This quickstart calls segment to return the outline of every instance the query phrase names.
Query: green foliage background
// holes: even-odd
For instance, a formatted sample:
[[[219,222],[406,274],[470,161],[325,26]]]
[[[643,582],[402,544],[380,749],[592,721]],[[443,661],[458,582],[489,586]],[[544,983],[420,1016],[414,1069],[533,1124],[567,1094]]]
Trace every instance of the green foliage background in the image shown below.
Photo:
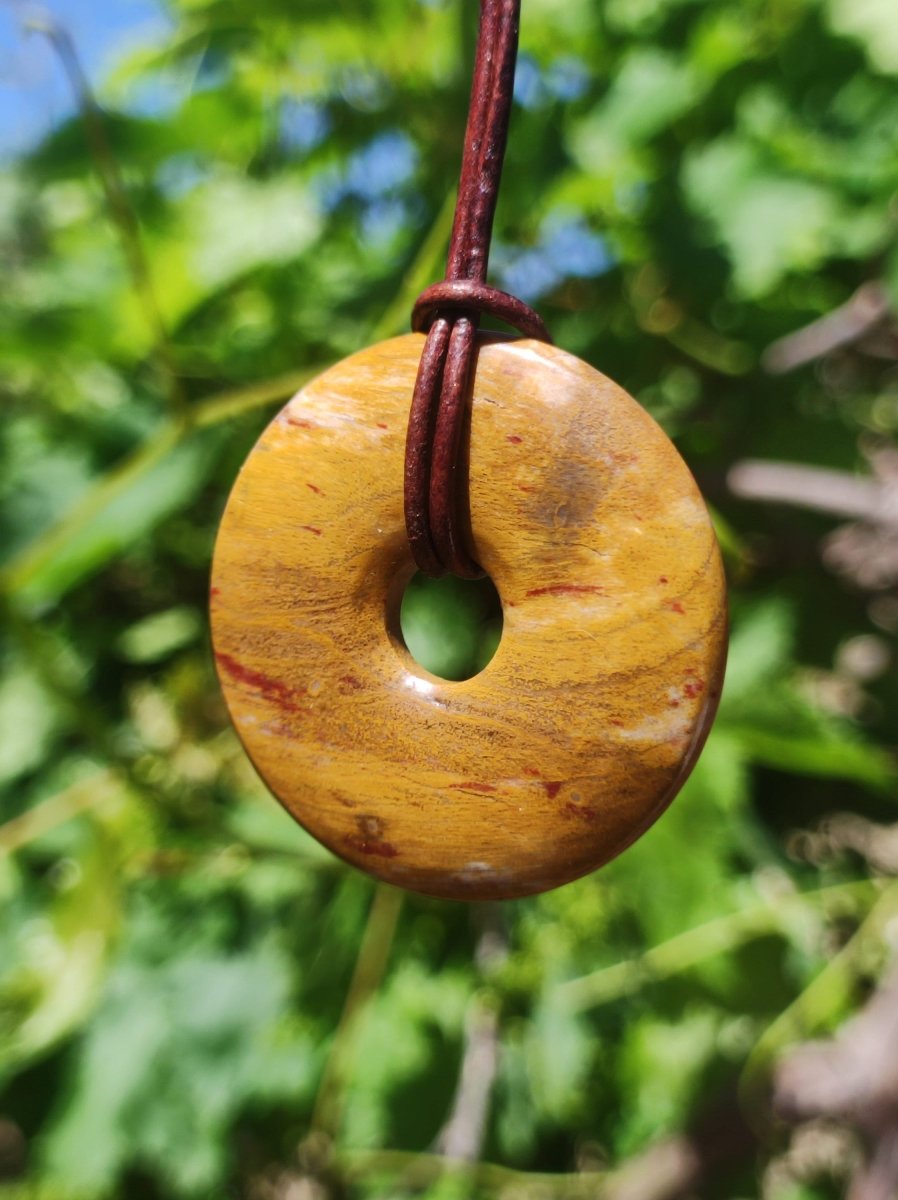
[[[647,837],[607,869],[555,893],[487,911],[377,889],[298,831],[261,788],[228,727],[211,665],[204,610],[214,529],[235,472],[264,423],[306,377],[372,340],[404,330],[414,294],[441,274],[463,130],[476,15],[473,0],[170,0],[171,35],[134,52],[95,86],[105,112],[64,124],[0,175],[3,597],[0,781],[0,1198],[434,1196],[603,1194],[625,1162],[736,1093],[760,1140],[733,1154],[702,1195],[755,1196],[787,1142],[766,1109],[769,1068],[790,1040],[836,1028],[882,969],[897,890],[858,855],[805,853],[795,833],[843,810],[890,822],[895,799],[896,681],[890,670],[868,684],[846,676],[840,652],[849,639],[875,633],[893,653],[892,632],[872,625],[869,595],[824,570],[817,547],[831,520],[736,503],[725,489],[725,470],[744,455],[859,469],[861,436],[893,437],[898,420],[895,360],[858,358],[773,378],[760,363],[766,345],[844,302],[861,282],[880,277],[898,295],[898,44],[892,0],[525,0],[519,82],[493,258],[495,280],[538,304],[557,341],[626,386],[672,434],[714,506],[732,578],[733,647],[719,722],[683,795]],[[467,1026],[494,1013],[501,1053],[484,1136],[485,1169],[445,1174],[434,1143],[452,1107]],[[426,594],[414,609],[448,674],[484,651],[457,638],[448,652]],[[839,1183],[819,1173],[764,1194],[809,1200],[838,1194]],[[502,950],[475,954],[491,931]]]

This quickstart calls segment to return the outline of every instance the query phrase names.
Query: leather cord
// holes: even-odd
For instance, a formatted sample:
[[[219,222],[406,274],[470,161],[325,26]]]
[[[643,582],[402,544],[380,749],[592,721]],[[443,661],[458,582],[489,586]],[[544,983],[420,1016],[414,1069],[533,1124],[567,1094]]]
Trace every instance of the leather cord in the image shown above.
[[[467,479],[461,453],[462,430],[476,355],[476,334],[481,313],[493,315],[528,337],[551,341],[542,319],[521,301],[486,284],[489,249],[508,132],[517,51],[520,0],[481,0],[480,25],[459,187],[445,280],[426,289],[414,304],[412,328],[427,333],[411,404],[405,456],[405,521],[410,548],[420,570],[435,577],[448,572],[470,579],[483,575],[467,543]]]

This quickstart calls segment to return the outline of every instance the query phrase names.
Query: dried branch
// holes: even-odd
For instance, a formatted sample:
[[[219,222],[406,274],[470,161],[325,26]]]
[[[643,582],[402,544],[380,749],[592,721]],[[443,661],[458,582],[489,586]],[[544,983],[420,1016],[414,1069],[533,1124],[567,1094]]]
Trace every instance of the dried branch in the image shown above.
[[[450,1160],[474,1163],[480,1159],[489,1113],[490,1099],[499,1063],[498,1015],[479,995],[471,1003],[466,1019],[465,1042],[459,1079],[449,1118],[436,1140],[436,1149]]]
[[[868,443],[862,440],[861,447],[872,468],[872,476],[865,477],[793,463],[745,460],[734,465],[728,476],[729,487],[734,494],[744,499],[789,504],[852,519],[829,534],[823,545],[823,559],[831,568],[848,577],[859,586],[871,590],[886,588],[898,581],[898,540],[895,535],[898,524],[898,452],[893,444],[879,441]]]
[[[764,502],[784,503],[844,517],[874,521],[892,513],[884,484],[872,478],[863,478],[844,472],[812,467],[794,463],[753,460],[744,460],[732,466],[727,480],[730,490],[739,498]]]
[[[893,970],[858,1016],[849,1021],[834,1039],[803,1044],[787,1056],[776,1071],[774,1098],[777,1113],[792,1123],[823,1116],[848,1120],[870,1132],[879,1131],[898,1119],[898,970]]]
[[[790,852],[818,865],[830,861],[847,850],[860,855],[873,871],[887,875],[898,875],[898,824],[883,825],[872,821],[858,813],[842,812],[824,818],[815,830],[800,830],[790,840]]]
[[[492,1091],[499,1064],[499,1023],[496,1008],[481,991],[474,996],[469,1006],[466,1020],[464,1049],[457,1087],[449,1117],[435,1141],[436,1150],[450,1160],[473,1163],[479,1160],[486,1132]],[[477,910],[482,927],[475,954],[475,960],[481,976],[487,976],[507,955],[507,944],[499,911],[493,906],[486,906]]]
[[[889,1134],[878,1139],[867,1162],[860,1167],[853,1180],[846,1200],[893,1200],[898,1192],[898,1131],[892,1129]]]
[[[692,1127],[681,1134],[660,1141],[609,1175],[607,1185],[601,1192],[601,1200],[674,1200],[700,1193],[708,1179],[743,1156],[754,1144],[754,1135],[743,1116],[734,1094],[721,1100],[698,1118]]]
[[[847,1023],[833,1040],[807,1043],[793,1051],[779,1066],[774,1077],[774,1106],[779,1115],[793,1123],[824,1117],[846,1122],[861,1131],[869,1148],[867,1159],[852,1182],[848,1200],[891,1200],[898,1192],[898,968],[893,969],[858,1016]]]
[[[762,364],[770,374],[780,374],[788,372],[837,350],[856,343],[873,332],[891,316],[891,305],[885,285],[878,281],[871,281],[862,285],[847,302],[819,319],[771,344],[763,355]]]

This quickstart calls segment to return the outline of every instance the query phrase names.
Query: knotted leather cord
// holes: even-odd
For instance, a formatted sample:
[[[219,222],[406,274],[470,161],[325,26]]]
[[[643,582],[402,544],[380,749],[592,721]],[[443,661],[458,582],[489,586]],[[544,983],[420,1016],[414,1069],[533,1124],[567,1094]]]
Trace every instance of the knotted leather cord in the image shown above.
[[[489,248],[508,131],[517,51],[520,0],[481,0],[480,26],[458,194],[445,280],[426,289],[417,300],[412,313],[412,329],[427,332],[410,410],[405,459],[405,521],[410,548],[419,569],[435,578],[447,572],[473,579],[483,574],[465,544],[467,489],[461,454],[461,435],[476,349],[476,332],[481,314],[490,313],[529,337],[552,341],[540,317],[519,299],[485,285]]]

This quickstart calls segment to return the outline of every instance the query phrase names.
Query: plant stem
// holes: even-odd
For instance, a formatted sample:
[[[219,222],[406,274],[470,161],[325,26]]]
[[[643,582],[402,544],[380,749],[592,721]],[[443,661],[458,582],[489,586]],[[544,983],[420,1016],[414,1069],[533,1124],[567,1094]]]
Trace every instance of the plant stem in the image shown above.
[[[0,825],[0,854],[11,854],[57,827],[115,794],[118,790],[118,782],[111,771],[103,770],[73,784],[62,791],[40,802],[18,816]]]
[[[576,1011],[599,1006],[632,994],[648,984],[666,979],[717,955],[731,951],[756,938],[780,930],[788,913],[809,905],[820,906],[830,904],[850,912],[877,896],[876,885],[869,881],[858,881],[791,895],[718,918],[679,934],[647,950],[643,954],[558,985],[557,992],[564,1005]]]
[[[185,410],[186,401],[171,345],[156,294],[149,265],[143,249],[138,219],[127,192],[105,125],[102,112],[81,63],[73,40],[67,29],[56,20],[42,14],[28,19],[28,26],[45,35],[57,53],[70,84],[84,127],[89,150],[101,184],[110,216],[118,231],[134,289],[153,338],[155,356],[164,380],[171,411],[177,413]]]
[[[329,368],[331,362],[315,365],[242,387],[234,388],[215,393],[201,401],[192,408],[188,424],[189,428],[204,428],[217,425],[244,415],[257,409],[291,397],[312,379]]]
[[[27,545],[7,563],[0,574],[0,587],[9,597],[21,590],[83,529],[108,505],[112,503],[175,447],[180,439],[180,423],[167,421],[123,460],[89,487],[62,518]]]
[[[438,1154],[391,1150],[344,1150],[337,1153],[336,1162],[343,1180],[368,1182],[376,1175],[401,1176],[404,1188],[423,1188],[447,1176],[470,1180],[470,1189],[464,1194],[470,1197],[496,1193],[505,1194],[506,1190],[515,1187],[515,1193],[537,1200],[542,1196],[562,1196],[567,1200],[576,1200],[581,1197],[593,1200],[602,1194],[602,1188],[610,1176],[605,1172],[559,1173],[526,1172],[488,1162],[474,1163],[456,1160]]]
[[[323,1134],[331,1140],[336,1136],[341,1122],[343,1102],[357,1046],[361,1016],[380,984],[386,968],[403,902],[403,892],[384,884],[378,884],[376,889],[350,984],[318,1090],[310,1130],[311,1134]]]
[[[411,310],[417,297],[426,286],[442,275],[442,266],[451,232],[454,215],[456,194],[453,188],[447,195],[425,239],[406,272],[395,296],[371,330],[371,341],[375,342],[395,334],[408,326]]]
[[[151,436],[89,488],[61,519],[28,545],[6,565],[0,575],[0,588],[10,596],[23,589],[47,564],[61,550],[105,508],[112,503],[179,444],[183,437],[193,429],[211,427],[277,401],[286,399],[322,370],[324,366],[317,366],[241,388],[227,390],[214,394],[196,406],[188,419],[174,418],[164,421]]]
[[[887,925],[898,913],[898,883],[891,883],[880,895],[850,939],[798,996],[775,1019],[764,1031],[755,1044],[744,1066],[739,1085],[740,1095],[747,1112],[759,1113],[773,1060],[788,1042],[818,1030],[835,1018],[848,1001],[856,979],[858,962],[868,946],[881,941]]]

